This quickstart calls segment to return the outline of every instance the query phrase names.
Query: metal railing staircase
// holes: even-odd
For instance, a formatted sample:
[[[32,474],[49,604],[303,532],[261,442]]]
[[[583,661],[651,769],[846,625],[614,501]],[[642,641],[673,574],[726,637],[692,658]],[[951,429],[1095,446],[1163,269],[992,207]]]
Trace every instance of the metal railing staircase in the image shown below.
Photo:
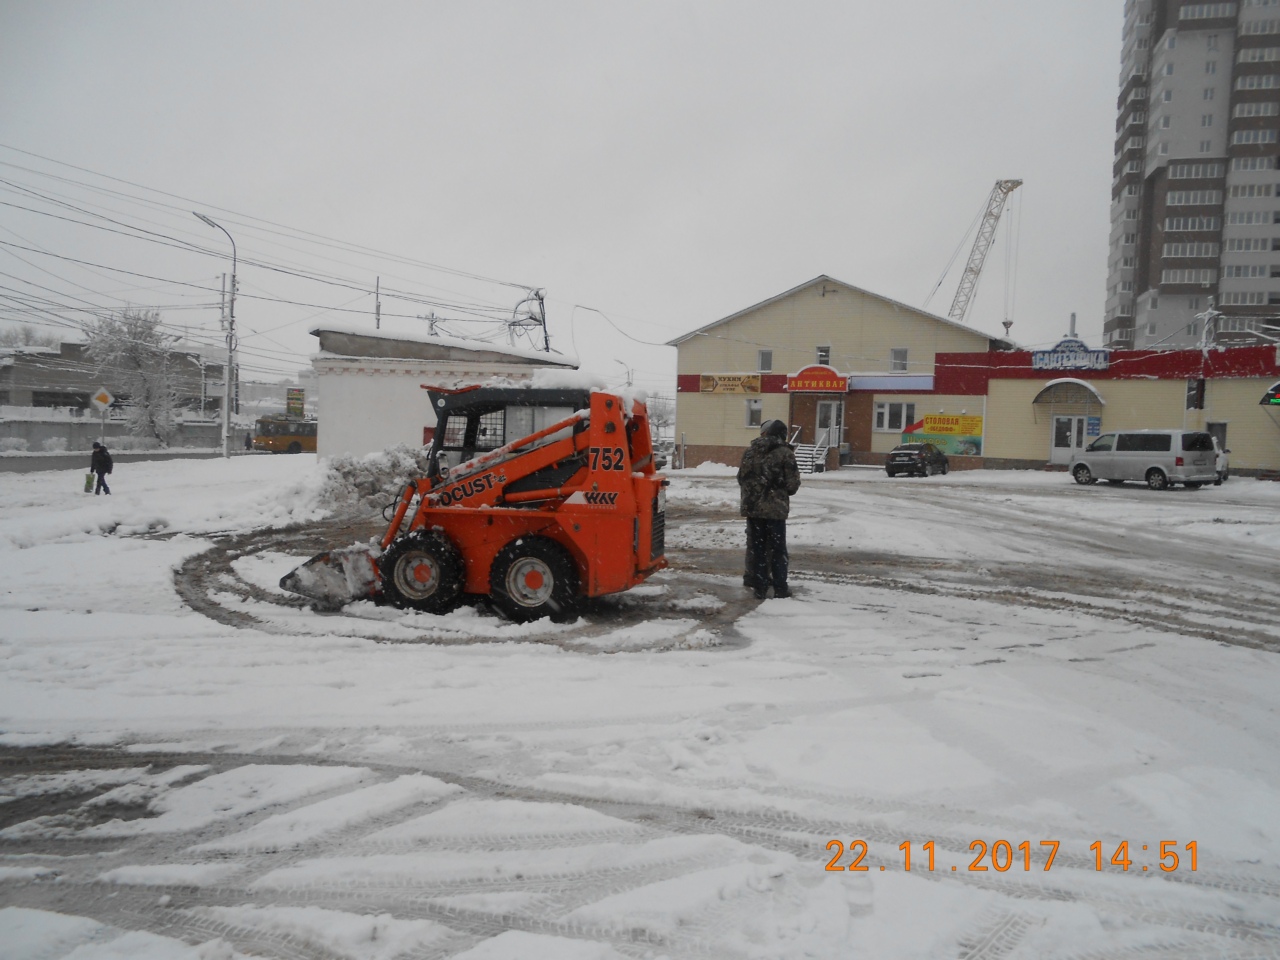
[[[817,435],[815,444],[797,444],[793,442],[800,435],[801,427],[793,425],[793,431],[790,442],[793,446],[798,468],[801,474],[812,474],[816,472],[825,472],[827,455],[830,448],[829,437],[829,430],[825,430]]]

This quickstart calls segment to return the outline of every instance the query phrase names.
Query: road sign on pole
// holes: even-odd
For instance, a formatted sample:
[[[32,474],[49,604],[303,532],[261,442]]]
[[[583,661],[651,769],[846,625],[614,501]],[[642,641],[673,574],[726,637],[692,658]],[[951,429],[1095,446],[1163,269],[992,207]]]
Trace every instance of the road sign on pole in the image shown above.
[[[90,399],[91,404],[100,412],[102,421],[100,441],[105,443],[105,430],[107,415],[109,409],[115,398],[106,388],[100,388]]]

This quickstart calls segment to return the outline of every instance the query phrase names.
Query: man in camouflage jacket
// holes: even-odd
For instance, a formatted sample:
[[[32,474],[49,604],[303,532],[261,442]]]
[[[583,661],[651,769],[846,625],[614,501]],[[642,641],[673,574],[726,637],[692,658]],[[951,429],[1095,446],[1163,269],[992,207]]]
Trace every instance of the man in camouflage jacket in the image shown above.
[[[789,561],[786,543],[786,520],[789,514],[789,498],[799,490],[800,478],[793,450],[786,442],[786,424],[777,419],[762,424],[760,436],[754,440],[743,455],[737,477],[740,488],[740,514],[747,518],[747,581],[759,599],[764,599],[771,583],[776,597],[789,597],[787,578]]]

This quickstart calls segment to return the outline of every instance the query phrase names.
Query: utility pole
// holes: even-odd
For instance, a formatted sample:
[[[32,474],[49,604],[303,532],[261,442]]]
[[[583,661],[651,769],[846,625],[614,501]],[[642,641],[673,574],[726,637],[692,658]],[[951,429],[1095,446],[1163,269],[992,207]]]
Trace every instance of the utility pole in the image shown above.
[[[224,391],[222,424],[223,456],[229,459],[231,446],[231,430],[230,421],[233,398],[232,378],[235,367],[235,350],[236,346],[234,309],[236,289],[237,251],[234,239],[224,227],[202,214],[192,211],[194,215],[203,222],[223,232],[231,243],[233,256],[233,263],[230,286],[230,308],[226,320],[226,333],[227,357],[224,372]]]
[[[380,329],[380,276],[376,278],[375,291],[375,329]]]

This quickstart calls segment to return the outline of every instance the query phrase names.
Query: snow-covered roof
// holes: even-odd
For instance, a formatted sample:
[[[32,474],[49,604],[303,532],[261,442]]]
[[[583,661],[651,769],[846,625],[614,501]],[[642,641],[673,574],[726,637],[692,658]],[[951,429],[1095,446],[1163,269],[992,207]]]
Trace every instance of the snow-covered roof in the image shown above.
[[[412,359],[467,360],[487,360],[572,368],[578,368],[578,359],[556,351],[546,352],[480,340],[400,330],[371,330],[363,325],[328,323],[312,328],[309,332],[320,339],[320,348],[324,353],[348,356]]]
[[[826,275],[819,276],[768,299],[760,302],[696,329],[667,342],[668,346],[678,346],[685,341],[706,331],[739,318],[754,311],[783,299],[816,284],[829,282],[838,284],[848,289],[920,315],[926,318],[990,340],[1007,340],[1007,338],[994,336],[976,328],[895,300]]]

